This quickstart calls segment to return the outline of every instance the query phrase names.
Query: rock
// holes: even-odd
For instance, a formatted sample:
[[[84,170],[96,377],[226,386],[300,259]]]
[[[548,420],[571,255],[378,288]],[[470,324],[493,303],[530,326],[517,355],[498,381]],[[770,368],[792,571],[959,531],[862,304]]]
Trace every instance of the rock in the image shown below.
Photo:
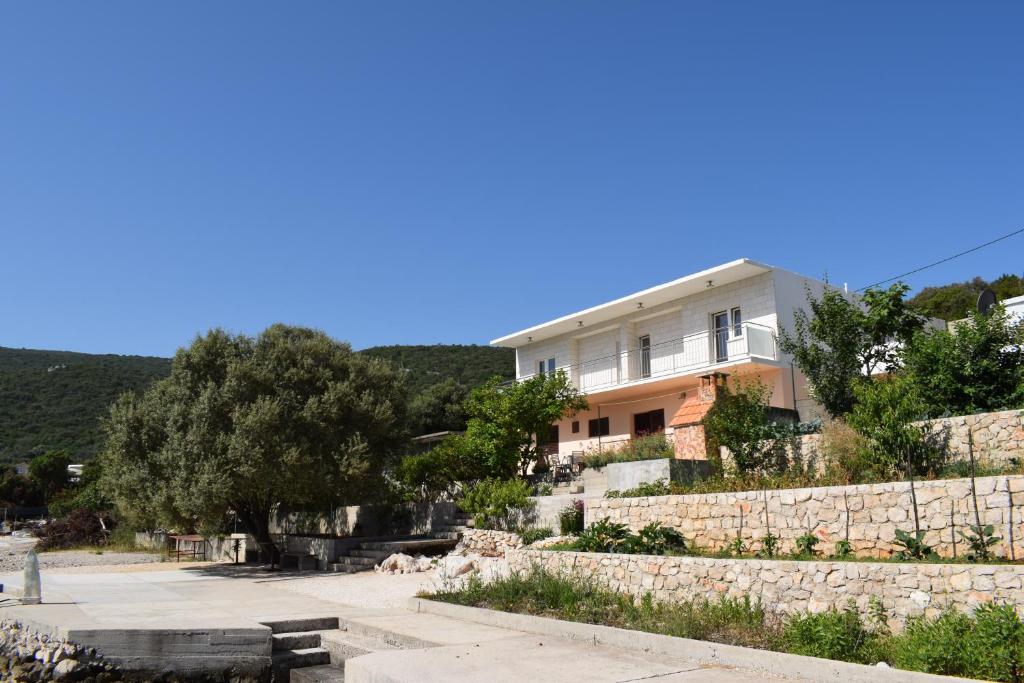
[[[432,559],[421,556],[414,557],[401,553],[395,553],[387,558],[374,568],[378,573],[397,574],[403,574],[429,571],[433,565]]]

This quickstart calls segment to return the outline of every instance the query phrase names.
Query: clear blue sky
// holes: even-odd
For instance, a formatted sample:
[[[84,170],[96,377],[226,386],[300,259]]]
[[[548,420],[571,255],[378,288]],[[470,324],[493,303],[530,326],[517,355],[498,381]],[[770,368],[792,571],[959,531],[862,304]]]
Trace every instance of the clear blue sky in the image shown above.
[[[862,2],[332,2],[5,3],[0,19],[0,346],[166,355],[212,325],[253,334],[275,320],[318,327],[355,345],[478,342],[741,256],[859,287],[1024,226],[1024,3]],[[1024,270],[1023,236],[910,279],[913,286]]]

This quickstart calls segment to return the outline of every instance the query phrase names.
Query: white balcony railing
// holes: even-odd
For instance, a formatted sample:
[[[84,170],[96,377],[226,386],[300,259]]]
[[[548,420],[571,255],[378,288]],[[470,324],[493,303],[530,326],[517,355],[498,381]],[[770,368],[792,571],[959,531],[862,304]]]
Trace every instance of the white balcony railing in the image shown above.
[[[589,392],[637,382],[713,369],[717,366],[742,360],[765,359],[776,360],[777,354],[774,329],[755,323],[746,322],[740,324],[741,334],[735,334],[735,329],[708,330],[645,347],[632,349],[619,353],[557,368],[566,372],[574,385],[582,391]]]

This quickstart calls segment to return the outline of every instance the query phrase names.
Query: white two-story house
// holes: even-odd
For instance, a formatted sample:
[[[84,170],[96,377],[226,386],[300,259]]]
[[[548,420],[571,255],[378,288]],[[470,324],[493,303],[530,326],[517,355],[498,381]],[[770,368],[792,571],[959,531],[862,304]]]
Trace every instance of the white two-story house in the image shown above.
[[[808,394],[805,380],[778,348],[778,330],[792,328],[795,310],[807,307],[807,290],[818,298],[826,286],[823,282],[746,259],[740,259],[495,339],[490,344],[516,349],[516,378],[562,370],[588,398],[590,409],[553,425],[548,444],[561,455],[598,450],[641,435],[662,432],[674,440],[677,458],[705,458],[703,428],[699,425],[722,381],[733,383],[758,379],[771,390],[771,406],[798,410],[802,420],[813,419],[823,412]]]

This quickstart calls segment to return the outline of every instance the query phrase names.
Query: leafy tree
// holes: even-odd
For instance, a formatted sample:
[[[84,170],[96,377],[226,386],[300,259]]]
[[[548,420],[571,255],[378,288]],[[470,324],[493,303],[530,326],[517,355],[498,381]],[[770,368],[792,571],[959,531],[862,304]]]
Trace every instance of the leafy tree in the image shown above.
[[[35,507],[44,504],[43,493],[37,482],[27,477],[18,474],[14,466],[5,466],[0,471],[0,507]]]
[[[127,394],[116,403],[106,424],[108,443],[102,455],[103,486],[122,512],[177,527],[217,528],[231,511],[257,540],[273,550],[269,529],[270,515],[277,509],[318,509],[366,500],[381,479],[377,476],[405,439],[406,396],[401,375],[389,363],[354,353],[347,344],[336,342],[321,332],[277,324],[254,338],[213,330],[176,354],[170,375],[141,396]]]
[[[854,385],[876,371],[893,371],[899,368],[901,349],[923,325],[923,319],[908,307],[904,298],[909,288],[900,282],[884,290],[870,289],[863,294],[861,305],[834,288],[827,287],[819,300],[808,291],[807,297],[812,313],[810,317],[802,310],[796,311],[794,334],[782,330],[780,344],[783,351],[793,356],[795,363],[808,379],[816,398],[833,417],[843,416],[851,410],[855,401]]]
[[[465,437],[468,444],[486,464],[491,476],[507,479],[518,473],[525,475],[530,465],[539,459],[541,444],[551,425],[565,417],[587,408],[587,399],[570,382],[566,374],[560,371],[536,376],[507,385],[494,378],[472,392],[466,404],[466,409],[470,416]]]
[[[70,455],[64,451],[51,451],[31,459],[29,466],[29,476],[37,482],[44,495],[46,502],[53,496],[67,487],[70,480],[68,468],[72,461]]]
[[[459,483],[476,481],[486,478],[489,473],[484,463],[470,447],[470,442],[462,435],[452,435],[427,452],[404,457],[397,469],[397,479],[414,493],[414,497],[430,501],[453,498],[457,492]]]
[[[927,438],[923,430],[911,423],[925,418],[926,405],[916,385],[905,376],[894,375],[858,383],[856,387],[856,403],[848,418],[849,425],[866,438],[865,459],[874,475],[889,479],[897,479],[906,474],[909,465],[916,476],[936,470],[941,463],[941,450]]]
[[[721,387],[715,402],[703,419],[708,443],[717,446],[726,446],[731,452],[736,469],[741,473],[778,471],[785,468],[784,454],[778,447],[777,440],[791,433],[790,426],[771,422],[768,418],[769,389],[760,382],[740,386],[734,391],[725,386]]]
[[[462,431],[466,428],[467,417],[464,404],[469,392],[467,388],[449,377],[440,383],[430,386],[411,400],[409,405],[410,423],[414,434],[427,434],[445,431]]]
[[[995,307],[987,317],[976,313],[950,331],[925,330],[917,335],[907,349],[905,363],[907,372],[922,398],[927,416],[936,417],[948,414],[960,415],[1024,407],[1024,322],[1013,322],[1002,307]]]

